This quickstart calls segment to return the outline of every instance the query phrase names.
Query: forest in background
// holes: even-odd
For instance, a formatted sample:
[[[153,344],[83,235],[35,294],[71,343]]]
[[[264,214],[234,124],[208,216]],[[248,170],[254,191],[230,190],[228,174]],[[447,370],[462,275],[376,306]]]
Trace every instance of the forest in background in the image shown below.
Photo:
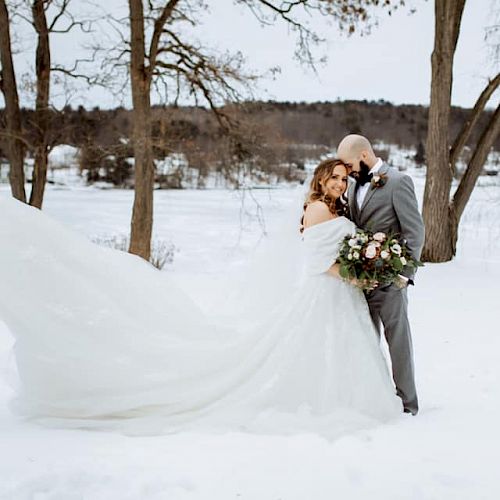
[[[221,128],[214,113],[202,107],[158,106],[153,108],[153,133],[154,155],[157,162],[175,154],[181,155],[184,161],[175,168],[157,171],[156,176],[161,187],[180,188],[187,168],[196,173],[199,187],[203,187],[205,179],[214,172],[236,187],[243,172],[264,180],[270,176],[279,181],[300,180],[306,163],[317,159],[334,149],[343,136],[349,133],[361,133],[372,140],[415,150],[417,163],[425,161],[425,140],[427,132],[428,107],[419,105],[395,105],[385,101],[353,101],[305,103],[271,102],[249,102],[220,108],[236,125],[232,134]],[[72,145],[80,150],[79,163],[89,182],[106,181],[119,186],[131,186],[133,181],[133,164],[126,159],[133,157],[131,138],[133,123],[132,111],[121,107],[107,110],[98,107],[88,110],[81,106],[75,109],[69,105],[60,111],[52,111],[49,122],[49,142],[51,148],[61,144]],[[22,109],[22,118],[27,144],[36,136],[35,112],[29,109]],[[451,113],[450,136],[456,135],[471,110],[455,107]],[[483,111],[479,131],[490,119],[492,111]],[[478,140],[477,131],[468,140],[472,145]],[[5,158],[6,146],[0,143],[0,155]],[[494,148],[500,151],[500,139],[496,140]],[[4,122],[4,110],[0,110],[0,123]],[[28,158],[34,155],[28,146]]]

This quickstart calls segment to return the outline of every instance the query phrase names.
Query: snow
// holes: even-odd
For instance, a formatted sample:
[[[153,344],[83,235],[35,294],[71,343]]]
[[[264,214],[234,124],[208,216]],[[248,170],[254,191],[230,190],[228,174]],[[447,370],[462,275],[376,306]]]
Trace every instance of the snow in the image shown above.
[[[53,147],[49,154],[48,160],[49,162],[49,166],[56,167],[61,167],[68,166],[75,163],[77,160],[79,152],[79,149],[73,146],[69,145],[62,144]]]
[[[182,433],[172,436],[131,437],[103,432],[48,429],[20,420],[11,414],[7,405],[13,393],[7,381],[6,369],[13,340],[5,325],[0,321],[0,379],[0,499],[88,500],[166,499],[171,500],[255,500],[354,499],[365,498],[391,500],[472,499],[500,499],[497,467],[500,462],[500,381],[498,309],[498,284],[500,280],[500,190],[496,178],[484,177],[474,193],[462,220],[457,258],[451,263],[428,265],[418,272],[416,286],[410,291],[410,309],[421,410],[417,417],[408,416],[397,422],[345,436],[332,443],[312,433],[293,436],[260,436],[234,432],[221,435]],[[173,262],[162,271],[175,276],[188,292],[202,300],[210,290],[217,290],[217,277],[229,266],[239,266],[247,260],[263,236],[257,208],[247,194],[242,208],[242,194],[226,190],[188,191],[155,191],[155,237],[173,242],[178,249]],[[133,196],[132,191],[75,187],[61,190],[49,185],[43,211],[91,238],[100,235],[124,234],[128,232]],[[290,189],[252,191],[263,210],[267,229],[270,233],[298,195]],[[423,192],[425,169],[410,170],[420,199]],[[0,186],[0,196],[9,196],[8,186]]]

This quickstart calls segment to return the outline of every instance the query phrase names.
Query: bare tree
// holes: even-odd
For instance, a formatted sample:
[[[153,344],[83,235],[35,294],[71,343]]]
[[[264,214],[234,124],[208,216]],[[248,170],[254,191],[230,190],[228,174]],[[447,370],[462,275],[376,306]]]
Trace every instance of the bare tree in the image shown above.
[[[164,2],[129,0],[130,41],[122,35],[124,46],[117,50],[116,67],[125,54],[130,54],[130,76],[134,114],[133,138],[135,161],[135,193],[131,226],[130,252],[149,260],[153,220],[154,161],[151,134],[151,92],[153,85],[157,90],[163,87],[166,96],[173,95],[175,103],[183,90],[196,100],[203,99],[216,115],[220,125],[227,133],[236,125],[221,108],[220,103],[238,101],[243,93],[250,91],[256,75],[244,74],[242,54],[213,55],[201,44],[186,39],[177,27],[180,23],[197,24],[199,14],[208,7],[200,0],[171,0]],[[371,9],[379,7],[379,0],[299,0],[295,1],[253,0],[240,0],[236,2],[247,6],[262,24],[272,24],[279,20],[288,24],[298,35],[296,55],[299,60],[314,66],[315,60],[310,48],[321,39],[308,25],[305,20],[311,14],[322,15],[338,21],[341,27],[349,32],[354,31],[357,21],[368,21]],[[385,0],[382,5],[390,11],[405,3],[401,0]],[[234,134],[234,146],[237,152],[242,143],[238,138],[238,134]],[[147,32],[152,34],[147,41]]]
[[[22,125],[17,84],[12,55],[12,48],[10,32],[10,21],[9,14],[5,0],[0,0],[0,55],[1,69],[0,88],[4,96],[6,113],[6,141],[8,145],[8,154],[10,166],[9,173],[9,180],[13,197],[21,201],[26,202],[26,197],[24,185],[25,180],[24,175],[24,161],[26,148],[22,138]]]
[[[46,180],[48,160],[48,146],[47,141],[49,114],[50,80],[50,70],[51,60],[49,40],[49,29],[45,13],[46,5],[50,3],[43,0],[33,0],[32,5],[32,10],[33,24],[38,36],[38,42],[36,52],[36,112],[35,116],[37,132],[37,136],[35,146],[35,160],[33,173],[32,186],[29,203],[38,208],[42,207],[43,198]]]
[[[42,206],[47,174],[48,156],[52,146],[51,137],[52,122],[54,118],[54,110],[50,105],[51,71],[61,71],[68,75],[79,77],[73,70],[58,66],[51,67],[50,35],[69,32],[77,26],[83,31],[89,31],[89,23],[76,20],[69,11],[71,0],[24,0],[12,5],[13,15],[21,18],[32,26],[37,34],[37,45],[35,59],[35,82],[36,94],[34,119],[32,125],[34,129],[31,140],[27,140],[27,134],[22,128],[17,85],[12,60],[12,46],[9,35],[10,22],[5,0],[0,2],[0,22],[2,46],[2,90],[5,96],[7,116],[7,129],[5,135],[10,151],[10,178],[13,195],[21,200],[26,201],[24,186],[24,158],[27,147],[34,151],[34,167],[29,204],[38,208]],[[47,14],[50,8],[52,19],[49,20]]]
[[[31,18],[25,18],[33,27],[37,34],[37,45],[35,62],[36,72],[36,79],[35,128],[35,135],[33,147],[35,152],[32,185],[29,203],[38,208],[42,207],[47,174],[48,158],[51,146],[49,137],[51,116],[50,95],[51,75],[52,71],[60,71],[75,77],[74,71],[57,66],[51,67],[51,59],[50,38],[52,34],[68,33],[78,26],[83,31],[89,31],[88,23],[76,20],[68,10],[72,0],[25,0],[31,11]],[[53,12],[52,19],[48,21],[47,12],[51,7]]]
[[[229,130],[229,119],[216,105],[224,100],[238,100],[240,93],[236,86],[247,86],[248,81],[254,78],[250,75],[244,75],[242,68],[242,59],[240,55],[218,57],[201,48],[201,44],[185,41],[176,29],[176,25],[183,22],[196,24],[195,14],[205,7],[201,1],[191,3],[184,0],[172,0],[161,6],[156,6],[149,2],[145,14],[142,0],[129,0],[130,18],[130,77],[132,93],[134,120],[133,137],[135,164],[135,193],[131,225],[130,252],[149,260],[153,218],[154,163],[151,124],[151,93],[153,84],[156,89],[164,88],[167,92],[173,88],[174,102],[178,100],[181,90],[186,89],[196,101],[202,96],[217,116],[221,125]],[[151,29],[152,34],[147,44],[145,35],[149,25]]]
[[[131,47],[130,66],[130,73],[134,113],[133,140],[135,160],[135,193],[131,226],[131,234],[129,251],[142,257],[148,261],[150,257],[152,229],[153,209],[154,167],[151,137],[151,104],[150,100],[152,69],[147,63],[146,58],[145,35],[144,14],[142,0],[129,0],[130,16],[130,43]],[[172,0],[165,8],[165,14],[155,22],[155,41],[159,38],[169,12],[167,6],[171,12],[178,0]],[[152,54],[149,58],[153,65],[156,55]],[[153,51],[153,45],[149,51]]]
[[[500,73],[490,80],[478,98],[474,107],[452,145],[449,141],[453,62],[461,25],[462,16],[466,0],[435,0],[435,40],[432,61],[431,99],[429,111],[426,154],[427,158],[427,174],[424,197],[423,215],[426,229],[426,235],[422,259],[429,262],[442,262],[451,260],[456,252],[459,222],[492,146],[500,131],[500,106],[497,107],[481,134],[456,191],[451,197],[452,182],[457,161],[464,147],[491,97],[500,84]]]

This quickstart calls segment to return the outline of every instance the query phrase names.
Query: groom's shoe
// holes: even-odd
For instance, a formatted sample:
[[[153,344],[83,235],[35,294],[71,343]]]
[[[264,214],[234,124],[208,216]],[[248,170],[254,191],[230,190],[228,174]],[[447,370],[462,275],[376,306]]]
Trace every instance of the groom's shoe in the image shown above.
[[[408,408],[404,408],[404,413],[410,413],[413,415],[411,416],[416,416],[418,412],[418,410]]]

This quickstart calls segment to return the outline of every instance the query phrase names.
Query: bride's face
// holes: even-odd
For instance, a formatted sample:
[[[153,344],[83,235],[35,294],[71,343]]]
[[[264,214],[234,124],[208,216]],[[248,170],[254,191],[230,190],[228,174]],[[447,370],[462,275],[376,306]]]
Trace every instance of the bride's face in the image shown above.
[[[324,191],[332,198],[336,199],[341,197],[345,192],[347,188],[348,182],[348,175],[346,167],[343,165],[336,165],[330,178],[326,182],[323,186]]]

